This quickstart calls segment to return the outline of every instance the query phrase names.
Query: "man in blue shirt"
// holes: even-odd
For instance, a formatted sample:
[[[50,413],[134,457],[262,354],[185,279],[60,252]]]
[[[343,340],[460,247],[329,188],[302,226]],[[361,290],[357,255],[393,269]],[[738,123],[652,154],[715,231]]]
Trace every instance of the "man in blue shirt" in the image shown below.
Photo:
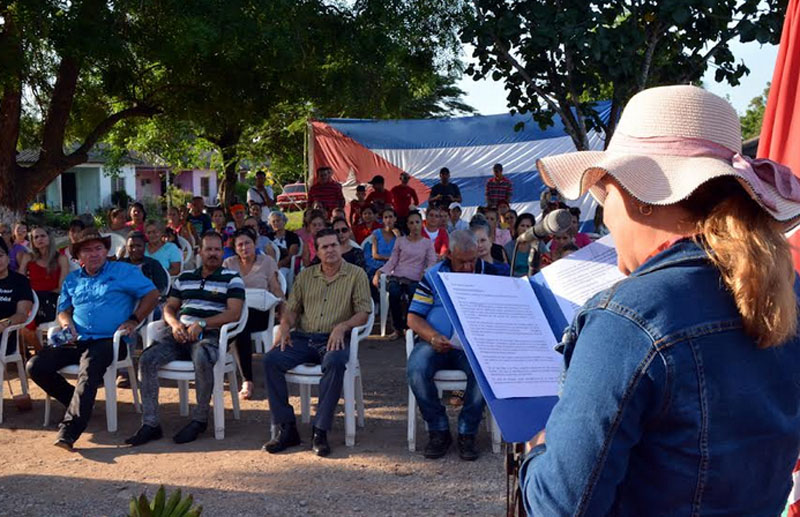
[[[471,232],[458,229],[451,234],[446,260],[438,263],[427,270],[418,286],[408,310],[408,326],[421,339],[414,348],[408,360],[407,373],[409,385],[417,400],[420,410],[429,430],[429,441],[425,449],[425,457],[433,459],[444,457],[452,442],[446,410],[441,402],[433,377],[437,371],[447,369],[464,371],[467,377],[467,382],[462,409],[459,415],[458,436],[459,455],[463,460],[472,461],[479,457],[475,441],[484,406],[484,400],[460,343],[455,338],[454,329],[440,299],[435,290],[433,280],[440,272],[498,274],[493,266],[478,258],[477,242]]]
[[[111,237],[104,237],[95,228],[87,228],[81,232],[78,238],[71,246],[71,256],[79,258],[82,268],[68,275],[63,284],[59,300],[57,321],[62,329],[68,329],[74,337],[72,342],[60,347],[46,347],[28,362],[27,369],[31,379],[47,393],[67,407],[55,445],[70,450],[87,425],[94,405],[97,389],[102,384],[104,374],[113,360],[113,335],[118,329],[130,334],[153,309],[158,301],[159,293],[151,281],[144,276],[138,268],[130,264],[106,261]],[[80,368],[76,387],[71,386],[58,372],[62,367],[78,363]],[[127,346],[119,349],[120,360],[127,355]]]

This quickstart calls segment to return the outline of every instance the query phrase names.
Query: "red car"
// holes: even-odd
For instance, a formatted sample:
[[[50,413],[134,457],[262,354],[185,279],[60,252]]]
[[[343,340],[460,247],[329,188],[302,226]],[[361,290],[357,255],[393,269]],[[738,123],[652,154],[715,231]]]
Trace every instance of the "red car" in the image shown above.
[[[308,196],[306,186],[304,183],[294,183],[284,186],[282,193],[277,196],[277,205],[282,211],[305,210],[308,200]]]

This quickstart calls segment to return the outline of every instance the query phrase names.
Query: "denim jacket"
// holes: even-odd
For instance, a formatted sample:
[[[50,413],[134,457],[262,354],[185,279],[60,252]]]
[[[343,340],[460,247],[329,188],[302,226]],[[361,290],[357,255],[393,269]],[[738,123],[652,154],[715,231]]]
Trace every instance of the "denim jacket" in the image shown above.
[[[735,302],[703,250],[692,241],[682,240],[648,260],[626,279],[596,296],[580,309],[562,342],[567,371],[560,399],[546,425],[546,444],[533,449],[521,467],[521,486],[529,516],[705,516],[709,515],[776,516],[783,511],[791,485],[791,474],[800,446],[800,339],[795,338],[778,347],[758,350],[753,339],[745,335]]]

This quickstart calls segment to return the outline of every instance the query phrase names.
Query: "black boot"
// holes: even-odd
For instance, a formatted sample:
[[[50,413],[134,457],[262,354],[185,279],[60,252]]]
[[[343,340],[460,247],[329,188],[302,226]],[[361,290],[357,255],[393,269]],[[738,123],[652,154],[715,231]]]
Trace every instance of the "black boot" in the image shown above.
[[[329,455],[331,451],[327,438],[327,432],[318,428],[314,427],[312,434],[312,449],[317,456],[324,457]]]
[[[471,434],[459,434],[457,443],[459,451],[459,455],[462,460],[469,461],[474,461],[478,459],[479,453],[475,441],[475,435]]]
[[[150,441],[162,438],[163,434],[161,426],[142,425],[136,434],[126,439],[124,443],[134,446],[142,445]]]
[[[193,420],[176,434],[173,437],[174,442],[178,444],[188,443],[197,439],[197,437],[207,429],[207,422],[202,422]]]
[[[295,423],[289,423],[287,424],[280,424],[278,427],[278,432],[276,436],[262,446],[262,450],[274,454],[282,451],[290,447],[298,445],[301,443],[300,437],[296,427]]]
[[[452,442],[452,438],[449,431],[429,431],[429,441],[425,448],[424,455],[426,458],[433,459],[437,459],[445,456]]]

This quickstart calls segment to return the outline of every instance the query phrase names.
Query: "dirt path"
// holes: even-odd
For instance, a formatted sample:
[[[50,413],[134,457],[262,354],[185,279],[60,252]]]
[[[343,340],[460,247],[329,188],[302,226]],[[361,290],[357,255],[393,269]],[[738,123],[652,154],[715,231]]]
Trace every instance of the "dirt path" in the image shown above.
[[[258,355],[256,359],[257,386],[256,400],[243,401],[241,421],[234,421],[230,409],[230,398],[226,396],[226,438],[221,441],[214,440],[211,430],[194,443],[176,446],[169,437],[187,421],[178,414],[177,390],[169,384],[161,392],[162,421],[166,438],[136,449],[125,448],[122,441],[137,430],[140,420],[133,407],[130,390],[119,390],[119,432],[110,435],[105,429],[104,393],[101,389],[89,428],[71,454],[54,447],[55,427],[43,428],[44,392],[33,386],[34,411],[18,414],[6,396],[5,417],[0,432],[0,516],[72,517],[125,516],[129,498],[145,490],[151,497],[160,483],[190,493],[204,508],[204,516],[476,515],[481,516],[502,516],[505,509],[505,478],[501,454],[492,454],[489,436],[483,425],[479,436],[482,458],[472,463],[460,461],[454,447],[442,461],[426,460],[419,452],[426,442],[422,422],[418,419],[417,452],[408,452],[406,438],[407,386],[405,380],[405,351],[401,341],[369,340],[362,344],[361,353],[366,409],[366,428],[358,428],[355,448],[344,447],[342,412],[337,415],[330,437],[333,454],[328,458],[318,458],[310,453],[310,425],[300,424],[304,446],[276,456],[259,451],[267,437],[269,417]],[[299,399],[292,397],[292,402],[299,413]],[[63,411],[54,403],[55,418]],[[455,413],[451,411],[453,429]]]

